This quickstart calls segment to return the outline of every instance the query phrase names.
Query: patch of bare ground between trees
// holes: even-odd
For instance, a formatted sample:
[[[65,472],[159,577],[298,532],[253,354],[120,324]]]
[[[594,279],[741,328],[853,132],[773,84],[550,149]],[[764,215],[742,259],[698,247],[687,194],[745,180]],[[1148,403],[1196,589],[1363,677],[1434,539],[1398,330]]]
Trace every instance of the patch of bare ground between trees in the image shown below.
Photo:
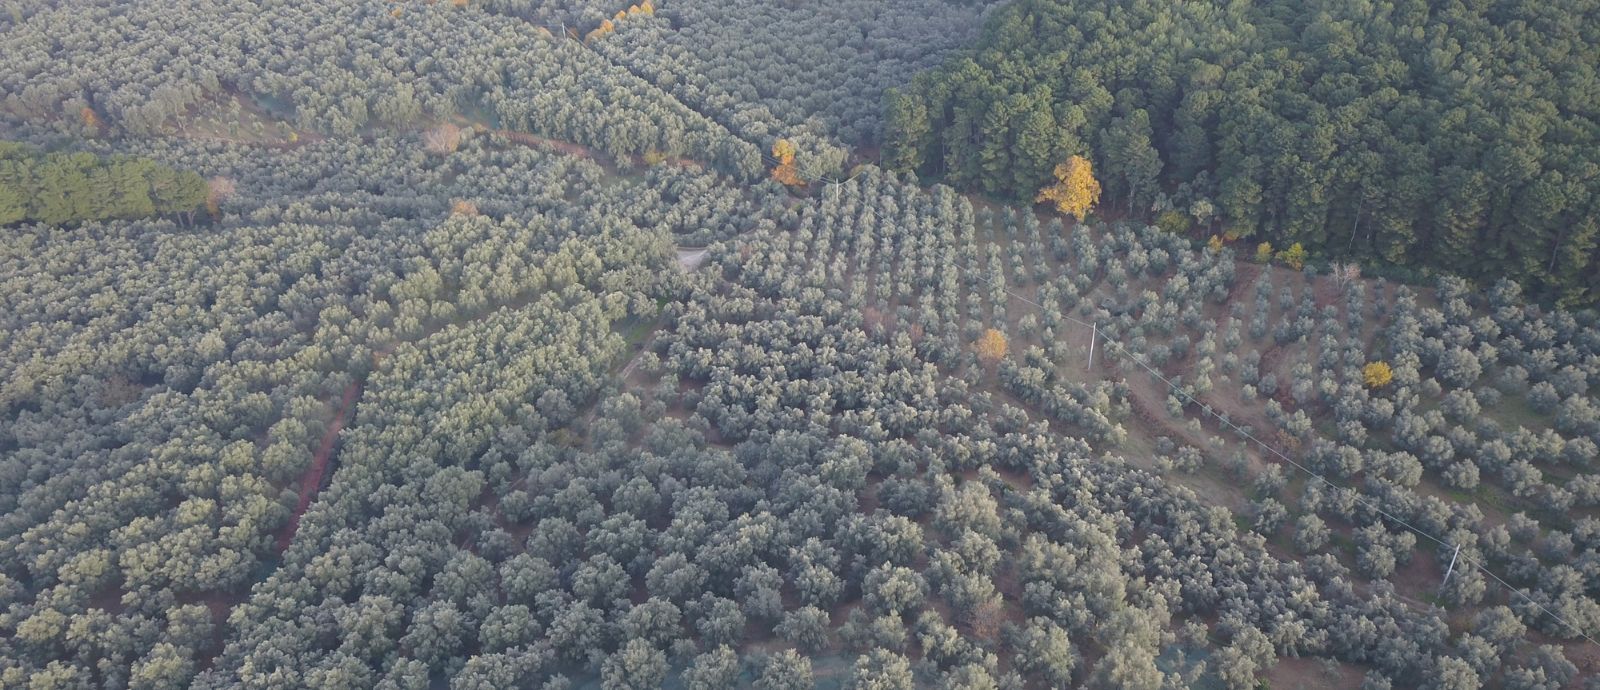
[[[1165,436],[1176,442],[1204,449],[1210,448],[1204,437],[1196,439],[1188,427],[1176,420],[1167,420],[1164,407],[1158,411],[1151,399],[1158,398],[1164,399],[1166,389],[1148,377],[1135,374],[1127,379],[1131,412],[1129,434],[1139,433],[1151,439]],[[1236,514],[1245,514],[1248,508],[1248,498],[1240,486],[1219,481],[1205,481],[1203,474],[1181,475],[1160,472],[1156,467],[1153,458],[1137,453],[1128,453],[1124,456],[1130,464],[1160,475],[1169,482],[1175,481],[1195,491],[1210,503],[1223,506]],[[1207,454],[1214,456],[1217,452],[1211,449]]]
[[[1361,667],[1345,662],[1331,662],[1327,659],[1310,657],[1283,657],[1266,674],[1266,686],[1272,688],[1315,690],[1356,690],[1361,687],[1366,672]]]
[[[679,247],[676,253],[677,263],[680,269],[685,272],[691,272],[697,270],[704,262],[707,257],[709,249],[705,248]]]

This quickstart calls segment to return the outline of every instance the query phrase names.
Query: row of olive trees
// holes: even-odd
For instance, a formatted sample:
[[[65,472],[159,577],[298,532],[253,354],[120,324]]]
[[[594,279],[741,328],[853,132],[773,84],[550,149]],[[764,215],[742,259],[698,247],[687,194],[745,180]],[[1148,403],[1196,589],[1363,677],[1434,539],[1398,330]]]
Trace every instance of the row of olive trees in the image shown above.
[[[217,225],[201,232],[160,221],[98,223],[67,229],[25,224],[12,233],[22,251],[4,256],[5,341],[0,342],[0,468],[8,478],[0,490],[0,543],[15,556],[0,564],[0,648],[5,684],[40,687],[76,683],[162,688],[186,685],[233,634],[205,602],[225,612],[259,579],[321,538],[321,501],[295,529],[288,527],[308,470],[348,387],[370,376],[368,395],[382,401],[389,371],[414,364],[462,374],[429,390],[409,388],[440,412],[393,423],[449,440],[450,457],[471,458],[494,420],[510,415],[568,421],[622,347],[609,324],[654,313],[661,283],[672,276],[669,225],[644,225],[614,209],[636,191],[592,185],[600,170],[591,162],[539,153],[482,137],[469,137],[452,156],[424,156],[413,141],[331,142],[281,152],[216,145],[143,144],[137,152],[158,159],[184,160],[232,182],[236,194],[219,203]],[[368,402],[344,412],[352,433],[363,432]],[[489,354],[503,370],[473,368],[474,352]],[[336,500],[346,484],[336,479],[327,491]]]
[[[177,132],[194,111],[241,94],[303,130],[347,136],[379,127],[407,128],[456,116],[490,119],[499,126],[582,144],[618,157],[651,153],[695,158],[724,172],[750,178],[762,172],[761,149],[573,40],[530,28],[523,20],[453,3],[399,6],[365,3],[294,3],[274,8],[265,21],[256,21],[255,10],[228,3],[200,2],[177,9],[160,3],[84,1],[36,13],[0,37],[0,51],[9,57],[8,69],[0,73],[0,111],[74,135],[158,136]]]
[[[1315,654],[1360,661],[1375,667],[1369,683],[1413,682],[1445,671],[1453,683],[1492,678],[1571,678],[1575,672],[1558,651],[1508,643],[1503,656],[1470,655],[1428,615],[1414,616],[1396,598],[1356,595],[1355,578],[1386,575],[1383,564],[1413,552],[1415,542],[1357,507],[1353,492],[1340,493],[1332,505],[1347,505],[1345,520],[1368,526],[1359,535],[1361,557],[1353,566],[1329,555],[1313,555],[1301,566],[1264,559],[1251,574],[1195,571],[1216,560],[1186,561],[1183,554],[1210,548],[1228,551],[1207,557],[1235,564],[1235,548],[1260,548],[1256,537],[1236,534],[1225,513],[1207,512],[1150,477],[1111,465],[1072,462],[1091,453],[1086,444],[1066,455],[1038,454],[1052,443],[1082,443],[1052,433],[1014,450],[959,447],[992,421],[994,431],[1019,430],[1029,414],[972,393],[958,380],[924,368],[945,409],[939,435],[919,434],[917,407],[905,395],[922,387],[897,385],[898,396],[833,385],[842,374],[875,375],[845,367],[828,333],[855,350],[887,348],[877,360],[892,368],[908,361],[895,351],[931,357],[939,348],[921,345],[942,328],[937,322],[914,344],[915,329],[879,328],[869,307],[876,301],[898,315],[903,301],[949,302],[932,270],[927,285],[900,296],[881,275],[920,274],[919,258],[940,253],[923,242],[948,245],[950,261],[965,255],[975,279],[952,283],[951,315],[970,286],[984,301],[997,301],[990,285],[1005,277],[988,268],[997,255],[983,247],[956,249],[961,214],[953,210],[939,219],[934,194],[892,190],[895,185],[871,176],[843,190],[839,206],[825,199],[819,212],[802,209],[794,230],[766,230],[723,250],[712,261],[734,285],[753,287],[771,306],[737,288],[687,313],[667,348],[687,377],[707,382],[691,399],[697,411],[725,438],[755,440],[771,425],[797,429],[822,425],[839,434],[858,431],[932,445],[925,472],[933,490],[887,475],[877,492],[881,505],[911,517],[931,514],[927,497],[941,495],[939,470],[1007,468],[1063,491],[1050,505],[1095,505],[1141,529],[1157,529],[1162,541],[1142,547],[1144,574],[1171,578],[1176,585],[1165,601],[1182,611],[1212,613],[1238,606],[1238,618],[1220,628],[1225,663],[1211,670],[1231,683],[1245,685],[1278,654]],[[1145,279],[1102,287],[1116,311],[1085,310],[1105,328],[1175,350],[1178,331],[1205,330],[1211,315],[1164,305],[1221,299],[1230,292],[1233,266],[1219,253],[1189,251],[1158,234],[1113,231],[1106,237],[1118,245],[1108,261],[1156,247],[1177,258]],[[984,610],[984,570],[965,571],[960,560],[932,557],[924,581],[950,583],[951,604],[977,602],[974,613]],[[1139,661],[1141,645],[1124,646],[1074,680],[1139,685],[1160,679]],[[1217,355],[1218,339],[1239,345],[1238,324],[1221,338],[1205,333],[1171,357],[1173,367]],[[1325,598],[1301,615],[1254,618],[1284,602],[1294,587],[1310,585]],[[1068,633],[1101,610],[1073,600],[1070,588],[1054,607],[1029,610],[1055,613]],[[1380,640],[1362,634],[1362,625],[1385,619],[1406,632]],[[973,363],[962,341],[946,365],[958,370]],[[1378,503],[1393,511],[1403,497],[1375,489]],[[1195,446],[1177,452],[1192,468],[1204,462]],[[922,206],[932,215],[926,225],[899,210]],[[1047,523],[1031,517],[1017,536],[1035,532]],[[934,532],[954,549],[961,533]],[[1004,376],[1024,380],[1028,369],[1007,367]],[[1022,357],[1036,370],[1044,361],[1041,352]],[[1149,292],[1123,306],[1114,297],[1133,298],[1135,286]],[[729,340],[755,339],[760,345],[729,348]],[[758,375],[737,363],[752,358],[761,363]],[[866,341],[851,340],[850,329],[866,330]],[[1004,492],[1012,483],[997,477],[991,486]],[[1518,613],[1532,621],[1538,613],[1518,605]],[[827,383],[809,377],[813,371],[828,371]],[[988,304],[978,313],[992,316],[1000,305]],[[1010,549],[1003,527],[996,545]],[[1282,481],[1265,480],[1262,485],[1282,490]],[[816,331],[813,320],[837,325]],[[1050,606],[1046,597],[1023,606]],[[1081,401],[1057,403],[1078,411]],[[1282,594],[1272,594],[1276,582],[1286,583]],[[1073,572],[1057,565],[1041,572]],[[1069,472],[1074,480],[1051,479]],[[1286,584],[1308,577],[1307,585]]]
[[[934,67],[948,54],[974,38],[990,3],[957,3],[898,0],[891,2],[836,0],[798,5],[752,2],[708,2],[689,0],[662,3],[653,16],[630,16],[616,23],[616,31],[592,42],[596,51],[671,93],[684,104],[714,119],[745,140],[768,148],[777,139],[788,139],[799,151],[796,161],[802,179],[813,180],[837,173],[851,146],[872,141],[878,136],[882,93],[887,88],[908,82],[917,72]]]

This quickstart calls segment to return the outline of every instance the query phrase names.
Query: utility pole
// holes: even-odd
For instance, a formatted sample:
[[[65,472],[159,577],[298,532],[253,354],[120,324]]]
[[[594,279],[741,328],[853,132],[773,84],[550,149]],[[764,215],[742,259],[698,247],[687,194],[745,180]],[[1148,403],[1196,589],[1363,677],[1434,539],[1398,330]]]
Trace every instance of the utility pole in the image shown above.
[[[1461,546],[1457,544],[1453,553],[1452,559],[1445,575],[1441,582],[1440,589],[1441,592],[1451,576],[1458,557]]]
[[[833,188],[834,196],[834,203],[836,207],[839,202],[839,188],[846,182],[852,181],[864,173],[866,171],[860,171],[845,180],[836,180],[829,182],[829,186]]]
[[[1088,369],[1092,371],[1093,363],[1094,351],[1097,338],[1097,323],[1092,325],[1091,344],[1088,359]]]

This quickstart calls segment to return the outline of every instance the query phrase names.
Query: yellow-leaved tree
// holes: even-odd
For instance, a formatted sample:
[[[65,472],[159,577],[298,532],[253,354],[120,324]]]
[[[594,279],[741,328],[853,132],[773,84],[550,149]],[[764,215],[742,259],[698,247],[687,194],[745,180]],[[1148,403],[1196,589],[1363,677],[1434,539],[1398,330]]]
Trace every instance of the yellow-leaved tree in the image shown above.
[[[772,155],[778,162],[771,172],[771,178],[787,186],[804,186],[804,181],[800,179],[794,160],[796,153],[796,148],[789,140],[780,138],[773,144]]]
[[[1040,190],[1035,202],[1052,202],[1059,212],[1071,215],[1081,222],[1092,207],[1099,201],[1101,194],[1101,185],[1094,177],[1091,163],[1081,156],[1073,155],[1066,162],[1056,165],[1053,174],[1056,182]]]
[[[1278,252],[1277,259],[1281,261],[1295,270],[1303,270],[1305,261],[1308,257],[1308,253],[1301,243],[1295,242],[1288,249]]]
[[[1363,380],[1368,387],[1375,389],[1384,387],[1392,381],[1393,375],[1390,365],[1382,361],[1368,363],[1363,368]]]

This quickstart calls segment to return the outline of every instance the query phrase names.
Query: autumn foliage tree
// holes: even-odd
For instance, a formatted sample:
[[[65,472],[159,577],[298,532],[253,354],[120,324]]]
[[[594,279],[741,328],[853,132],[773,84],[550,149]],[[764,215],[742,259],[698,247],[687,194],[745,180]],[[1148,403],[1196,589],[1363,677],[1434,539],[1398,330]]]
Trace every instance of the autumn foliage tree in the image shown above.
[[[788,140],[779,138],[772,146],[772,155],[778,162],[771,172],[771,178],[787,186],[802,186],[806,183],[799,177],[794,161],[796,150],[794,144]]]
[[[1008,349],[1008,343],[1005,335],[996,329],[990,328],[985,331],[976,343],[977,352],[981,360],[991,365],[998,362],[1006,356]]]
[[[1386,362],[1379,361],[1366,364],[1363,368],[1363,380],[1366,386],[1375,389],[1384,387],[1392,381],[1393,375],[1392,368]]]
[[[598,39],[615,31],[615,23],[609,19],[605,19],[598,26],[587,34],[585,38],[585,43],[591,43]]]
[[[1092,207],[1099,202],[1102,190],[1100,183],[1094,177],[1091,163],[1081,156],[1073,155],[1065,162],[1057,165],[1054,170],[1055,183],[1040,190],[1035,201],[1052,203],[1059,212],[1071,215],[1081,222]]]
[[[1292,268],[1298,271],[1303,269],[1308,253],[1301,243],[1295,242],[1288,248],[1277,253],[1276,258],[1280,261]]]
[[[85,106],[80,111],[80,117],[84,126],[93,134],[98,134],[100,130],[100,119],[92,108]]]

